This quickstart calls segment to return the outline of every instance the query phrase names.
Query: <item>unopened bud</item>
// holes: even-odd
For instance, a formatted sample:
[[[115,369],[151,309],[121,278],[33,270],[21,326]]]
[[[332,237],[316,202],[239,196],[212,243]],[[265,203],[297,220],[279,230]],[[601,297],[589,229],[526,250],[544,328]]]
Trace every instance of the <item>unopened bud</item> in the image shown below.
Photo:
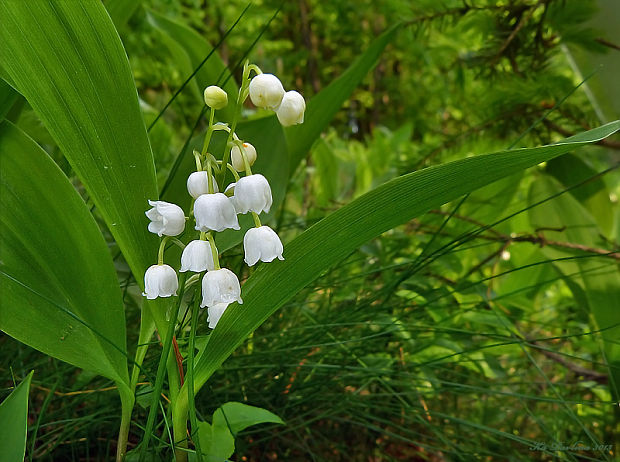
[[[218,110],[223,108],[227,106],[228,100],[227,93],[221,88],[217,86],[208,86],[204,91],[204,98],[206,105],[213,109]]]

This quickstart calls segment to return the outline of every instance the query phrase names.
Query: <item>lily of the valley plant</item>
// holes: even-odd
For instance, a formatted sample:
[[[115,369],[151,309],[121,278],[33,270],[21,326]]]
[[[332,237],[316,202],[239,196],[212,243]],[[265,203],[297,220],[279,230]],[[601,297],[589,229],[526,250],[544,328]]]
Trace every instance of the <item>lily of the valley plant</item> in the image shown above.
[[[282,242],[274,230],[261,222],[259,215],[270,210],[273,200],[269,181],[261,174],[252,172],[252,167],[259,154],[250,142],[240,139],[235,130],[238,114],[248,96],[256,107],[275,111],[279,121],[284,127],[304,122],[305,100],[297,91],[285,91],[280,81],[275,75],[265,74],[255,65],[246,63],[231,125],[215,122],[215,113],[228,105],[228,95],[221,87],[209,86],[204,91],[204,102],[210,108],[209,123],[201,152],[194,150],[196,169],[187,179],[187,190],[192,199],[189,209],[185,211],[175,204],[154,200],[148,202],[152,208],[145,212],[149,219],[148,230],[162,237],[156,263],[146,270],[144,296],[149,299],[178,296],[180,283],[186,289],[195,285],[195,308],[192,312],[192,326],[189,351],[193,361],[193,348],[199,312],[196,305],[207,309],[208,328],[214,329],[227,308],[234,303],[243,304],[242,287],[238,277],[230,268],[222,268],[214,234],[228,229],[239,230],[238,214],[251,214],[255,226],[246,231],[243,240],[245,263],[254,267],[259,261],[267,262],[284,259]],[[179,273],[195,273],[180,280],[175,269],[164,262],[164,254],[169,243],[174,243],[182,248]],[[210,151],[212,135],[217,130],[227,131],[228,137],[224,151],[220,156]],[[174,428],[175,444],[186,447],[185,429]],[[223,184],[228,169],[235,181],[229,184]],[[177,450],[177,460],[187,458],[187,452]],[[187,242],[182,242],[177,236],[192,236]],[[188,362],[188,370],[194,362]]]

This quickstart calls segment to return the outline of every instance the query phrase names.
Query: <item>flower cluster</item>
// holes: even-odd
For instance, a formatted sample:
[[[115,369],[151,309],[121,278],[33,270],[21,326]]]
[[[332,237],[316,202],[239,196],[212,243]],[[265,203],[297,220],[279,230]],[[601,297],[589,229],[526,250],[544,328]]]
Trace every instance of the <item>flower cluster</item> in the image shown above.
[[[157,264],[148,268],[145,274],[145,295],[148,299],[175,296],[179,285],[176,271],[170,266],[163,263],[163,255],[168,239],[182,247],[180,272],[204,273],[199,289],[203,293],[200,306],[208,309],[209,328],[214,328],[227,307],[234,302],[242,304],[240,280],[233,272],[220,266],[219,255],[213,234],[227,229],[240,230],[237,215],[250,213],[256,226],[246,231],[243,241],[246,265],[253,266],[259,261],[270,262],[276,259],[283,260],[283,246],[276,232],[268,226],[262,224],[259,215],[270,210],[272,203],[272,192],[268,181],[262,174],[252,173],[251,168],[257,157],[256,149],[251,144],[240,139],[234,131],[236,117],[247,96],[258,107],[274,110],[280,123],[284,126],[303,123],[305,102],[302,96],[296,91],[285,91],[279,79],[271,74],[264,74],[257,66],[245,64],[232,127],[226,124],[214,123],[214,112],[228,105],[228,96],[224,90],[216,86],[208,86],[204,92],[205,103],[210,109],[209,123],[202,152],[194,151],[196,170],[187,178],[187,191],[193,199],[189,214],[194,220],[195,239],[185,244],[175,237],[186,231],[186,221],[190,220],[179,206],[163,201],[148,201],[152,208],[145,213],[150,220],[148,230],[162,237]],[[228,131],[228,140],[222,160],[218,160],[208,151],[212,134],[218,130]],[[231,171],[236,181],[224,187],[227,171]],[[249,78],[251,71],[257,73],[253,78]]]

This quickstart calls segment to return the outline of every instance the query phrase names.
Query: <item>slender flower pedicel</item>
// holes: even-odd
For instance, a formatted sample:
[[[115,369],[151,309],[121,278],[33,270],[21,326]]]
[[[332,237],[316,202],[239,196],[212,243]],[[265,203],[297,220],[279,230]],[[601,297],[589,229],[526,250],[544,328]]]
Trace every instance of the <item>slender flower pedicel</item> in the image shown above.
[[[277,258],[284,261],[283,255],[283,246],[276,232],[268,226],[263,225],[259,227],[249,229],[244,236],[244,248],[245,256],[244,260],[248,266],[254,266],[259,260],[265,262],[270,262]]]
[[[215,231],[220,232],[226,229],[231,228],[236,230],[240,229],[237,218],[235,208],[229,198],[222,193],[216,193],[214,194],[204,194],[198,197],[194,204],[194,215],[196,219],[196,224],[195,229],[201,231]]]
[[[192,271],[193,272],[201,272],[215,269],[212,250],[209,242],[202,240],[193,240],[186,245],[181,256],[181,265],[180,272]]]
[[[236,183],[233,198],[233,202],[237,213],[242,214],[252,211],[257,214],[263,212],[269,212],[272,204],[272,197],[270,185],[265,177],[260,174],[253,174],[239,179]]]
[[[252,102],[257,107],[275,110],[279,105],[285,93],[285,91],[279,79],[274,74],[258,74],[250,81],[249,88],[249,95]]]
[[[153,233],[157,234],[161,237],[162,235],[171,236],[177,236],[183,232],[185,225],[185,215],[182,209],[177,205],[162,201],[154,201],[148,200],[149,203],[153,208],[144,213],[151,221],[148,226],[148,230]]]
[[[145,290],[142,295],[147,297],[147,299],[154,299],[160,297],[169,297],[176,294],[178,287],[178,281],[176,273],[174,269],[168,265],[164,264],[157,264],[149,267],[145,273]]]
[[[209,193],[209,189],[208,173],[205,171],[200,171],[198,172],[194,172],[189,175],[187,182],[187,188],[190,195],[196,200],[200,195]],[[215,193],[219,192],[218,186],[213,177],[211,177],[211,181],[213,189]]]

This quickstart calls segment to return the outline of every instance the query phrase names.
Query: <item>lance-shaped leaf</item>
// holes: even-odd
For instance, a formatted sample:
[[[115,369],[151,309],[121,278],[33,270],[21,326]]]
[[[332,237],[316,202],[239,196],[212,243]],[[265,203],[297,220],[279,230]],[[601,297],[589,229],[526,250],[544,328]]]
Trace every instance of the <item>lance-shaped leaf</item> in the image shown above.
[[[579,146],[605,138],[620,129],[620,120],[548,146],[512,150],[471,157],[417,171],[392,180],[362,196],[320,221],[284,247],[285,260],[261,265],[242,287],[244,305],[233,304],[227,309],[210,337],[207,349],[196,364],[195,387],[196,392],[238,346],[273,313],[300,290],[364,243],[386,231],[474,190],[522,170],[570,151]],[[182,389],[177,404],[177,412],[184,410],[186,393]]]
[[[88,208],[60,169],[36,143],[6,120],[0,123],[0,249],[0,329],[16,339],[45,353],[79,367],[93,371],[119,382],[128,382],[126,357],[125,322],[122,298],[116,274],[106,242]]]
[[[11,393],[0,405],[0,427],[2,430],[0,433],[0,460],[7,462],[21,462],[24,460],[26,444],[27,430],[28,404],[28,394],[33,372],[31,372]]]
[[[0,29],[0,64],[18,90],[27,100],[40,117],[83,183],[120,247],[138,281],[142,281],[144,272],[152,262],[156,251],[156,238],[146,230],[148,221],[143,214],[148,207],[147,199],[157,199],[157,191],[153,158],[139,107],[137,94],[125,52],[108,14],[99,0],[72,1],[61,0],[29,2],[0,2],[2,25]]]

